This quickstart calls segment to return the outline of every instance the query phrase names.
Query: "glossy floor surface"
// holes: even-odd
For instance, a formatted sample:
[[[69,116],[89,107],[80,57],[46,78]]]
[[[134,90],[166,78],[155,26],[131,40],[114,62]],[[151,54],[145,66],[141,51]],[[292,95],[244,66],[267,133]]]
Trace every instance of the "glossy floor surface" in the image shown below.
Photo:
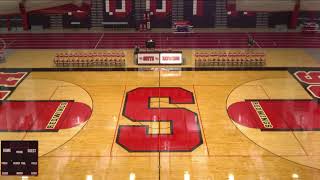
[[[24,76],[6,98],[6,103],[19,103],[10,106],[11,110],[6,112],[22,114],[29,110],[35,114],[42,108],[36,102],[72,102],[85,105],[78,116],[89,119],[75,122],[77,118],[62,117],[63,122],[71,122],[57,131],[32,131],[34,126],[26,126],[30,132],[0,132],[0,140],[39,140],[39,175],[28,179],[85,179],[89,177],[96,179],[128,179],[133,176],[137,179],[182,179],[186,178],[206,180],[221,179],[295,179],[318,179],[320,175],[320,140],[319,124],[315,122],[319,115],[319,108],[311,92],[318,93],[317,89],[304,88],[306,84],[287,71],[169,71],[162,69],[155,69],[151,71],[83,71],[59,72],[33,71]],[[287,122],[269,112],[274,112],[289,118],[300,130],[289,127],[287,123],[282,124],[286,129],[263,130],[264,127],[278,127],[276,123]],[[317,74],[306,74],[301,78],[314,79],[313,83],[317,83]],[[282,104],[266,104],[267,100],[275,103],[282,99]],[[21,177],[2,177],[0,179],[21,179]],[[307,104],[299,105],[292,103],[293,100]],[[7,109],[5,104],[1,104],[0,110]],[[31,103],[20,107],[19,102]],[[268,106],[279,107],[274,111]],[[252,106],[244,103],[252,101]],[[53,110],[48,110],[48,114],[53,114]],[[21,123],[28,121],[22,118]],[[304,68],[300,70],[310,73]],[[313,129],[304,128],[317,126]],[[29,117],[35,115],[28,113]]]
[[[320,179],[319,106],[317,100],[320,96],[320,69],[300,68],[298,67],[318,67],[320,62],[305,49],[258,49],[264,51],[267,57],[266,68],[259,67],[260,71],[243,67],[235,71],[227,68],[218,71],[207,69],[203,71],[194,68],[194,53],[210,49],[182,49],[185,60],[184,65],[169,68],[164,66],[139,66],[134,63],[132,50],[123,50],[126,55],[126,66],[114,71],[108,67],[91,67],[80,69],[57,68],[52,61],[57,52],[96,52],[107,51],[90,49],[78,50],[58,49],[42,50],[29,49],[15,50],[7,50],[7,59],[5,63],[0,64],[0,113],[0,140],[39,140],[39,175],[28,179],[55,180],[60,179],[135,179],[193,179],[207,180],[224,179]],[[9,177],[1,176],[0,179],[21,179],[21,177]]]

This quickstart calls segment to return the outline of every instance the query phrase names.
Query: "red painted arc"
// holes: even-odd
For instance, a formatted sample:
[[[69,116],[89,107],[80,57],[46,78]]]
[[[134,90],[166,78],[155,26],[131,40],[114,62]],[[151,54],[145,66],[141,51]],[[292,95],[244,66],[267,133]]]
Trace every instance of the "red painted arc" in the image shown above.
[[[91,114],[91,108],[87,105],[82,103],[70,101],[4,101],[0,103],[0,131],[57,131],[60,129],[66,129],[74,127],[79,125],[87,121]],[[48,124],[57,110],[60,105],[65,102],[68,102],[64,110],[56,123],[54,128],[47,128]]]
[[[305,131],[316,130],[320,130],[320,123],[319,119],[320,111],[320,105],[318,102],[310,100],[258,100],[256,101],[251,101],[237,102],[229,106],[228,113],[232,120],[237,123],[250,128],[255,128],[263,130],[281,130],[285,131],[290,130],[300,130]],[[272,126],[273,127],[266,127],[267,123],[268,124],[266,119],[260,118],[264,116],[262,114],[259,118],[258,112],[251,103],[258,102],[260,105]]]

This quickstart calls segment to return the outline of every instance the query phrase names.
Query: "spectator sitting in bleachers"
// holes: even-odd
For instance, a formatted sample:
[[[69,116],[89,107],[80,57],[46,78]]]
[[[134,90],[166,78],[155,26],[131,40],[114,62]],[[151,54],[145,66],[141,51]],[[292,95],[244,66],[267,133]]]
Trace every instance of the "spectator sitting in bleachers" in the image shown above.
[[[248,38],[248,48],[252,48],[255,44],[255,41],[253,37],[249,35]]]

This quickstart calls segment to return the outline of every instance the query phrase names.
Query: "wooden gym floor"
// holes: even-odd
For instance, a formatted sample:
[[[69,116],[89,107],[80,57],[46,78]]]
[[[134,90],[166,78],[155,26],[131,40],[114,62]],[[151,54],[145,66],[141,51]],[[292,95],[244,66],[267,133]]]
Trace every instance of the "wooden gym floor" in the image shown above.
[[[53,68],[52,58],[55,53],[64,50],[11,50],[6,63],[0,64],[0,68],[40,68],[32,70],[6,100],[72,100],[86,104],[92,109],[92,114],[87,121],[74,127],[66,129],[61,129],[57,132],[0,132],[0,140],[39,140],[39,175],[28,179],[43,179],[47,180],[64,179],[85,179],[90,176],[94,179],[128,179],[133,176],[137,179],[182,179],[186,178],[203,180],[224,179],[318,179],[320,175],[320,131],[262,131],[258,129],[246,127],[235,122],[228,114],[228,108],[236,102],[252,99],[312,100],[311,96],[287,70],[277,70],[271,69],[259,70],[189,71],[177,70],[173,71],[157,68],[140,71],[136,69],[124,69],[124,71],[48,71],[41,68]],[[147,92],[151,89],[164,91],[169,88],[169,92],[181,97],[181,88],[191,94],[194,101],[187,103],[174,103],[167,96],[156,95],[151,98],[148,105],[155,110],[168,110],[184,108],[197,114],[197,121],[199,126],[191,126],[187,123],[185,128],[190,132],[200,132],[196,136],[202,140],[198,146],[192,145],[192,140],[186,142],[181,146],[177,146],[179,152],[136,152],[126,149],[121,139],[119,126],[128,125],[148,125],[148,132],[156,137],[160,134],[168,134],[176,124],[171,124],[167,121],[157,121],[159,114],[149,122],[133,122],[124,114],[129,113],[130,93]],[[319,66],[318,62],[301,49],[267,49],[267,67],[315,67]],[[127,67],[138,67],[132,63],[131,51],[127,50]],[[135,144],[134,148],[146,145],[138,140],[128,142]],[[191,57],[194,50],[185,49],[184,57]],[[175,148],[175,141],[171,141],[162,148]],[[193,60],[189,58],[183,67],[193,67]],[[133,108],[131,116],[142,115]],[[1,179],[21,179],[21,177],[7,177],[1,176]],[[194,148],[188,152],[183,151],[186,146]]]

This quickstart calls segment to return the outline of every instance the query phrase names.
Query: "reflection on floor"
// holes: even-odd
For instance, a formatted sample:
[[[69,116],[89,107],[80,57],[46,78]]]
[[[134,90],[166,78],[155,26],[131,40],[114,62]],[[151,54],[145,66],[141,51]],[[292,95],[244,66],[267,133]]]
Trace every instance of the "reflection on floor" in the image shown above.
[[[318,118],[320,114],[320,105],[318,102],[311,100],[256,100],[252,101],[239,102],[234,104],[228,107],[228,112],[231,118],[236,122],[244,126],[252,128],[257,128],[263,130],[288,131],[305,131],[320,130],[320,122]]]
[[[61,129],[65,129],[74,127],[83,123],[87,121],[91,114],[91,108],[88,106],[82,103],[70,101],[5,101],[0,104],[0,131],[57,131]]]
[[[69,109],[82,117],[80,125],[71,124],[62,124],[67,121],[58,121],[56,127],[73,127],[65,129],[59,128],[59,132],[0,132],[0,140],[39,140],[39,179],[84,179],[89,175],[96,179],[128,179],[131,174],[135,174],[136,179],[183,179],[184,174],[189,174],[191,179],[227,179],[229,175],[235,179],[291,179],[294,173],[302,179],[312,179],[320,177],[320,156],[319,131],[263,131],[259,129],[246,127],[231,120],[227,111],[237,102],[249,103],[251,111],[247,120],[252,117],[264,127],[257,113],[258,110],[263,120],[267,116],[273,127],[278,125],[270,115],[276,105],[272,100],[279,100],[279,105],[286,101],[289,108],[276,108],[277,111],[287,112],[285,118],[290,117],[296,123],[294,127],[310,127],[298,120],[289,113],[293,112],[293,107],[305,114],[306,104],[317,110],[317,106],[312,97],[288,71],[230,71],[181,71],[173,72],[156,67],[151,71],[58,71],[31,71],[2,104],[7,111],[9,107],[21,107],[21,113],[33,116],[38,113],[45,113],[53,123],[65,105],[64,102],[69,102],[61,116]],[[298,106],[293,100],[305,100],[303,106]],[[74,104],[81,105],[81,111],[72,110]],[[246,100],[259,101],[255,105]],[[141,152],[141,147],[148,151]],[[167,152],[159,152],[159,148]],[[48,121],[42,127],[47,127]],[[187,150],[178,152],[174,150]],[[16,113],[13,117],[19,117]],[[33,127],[31,123],[27,127]],[[10,127],[22,127],[17,125]]]

